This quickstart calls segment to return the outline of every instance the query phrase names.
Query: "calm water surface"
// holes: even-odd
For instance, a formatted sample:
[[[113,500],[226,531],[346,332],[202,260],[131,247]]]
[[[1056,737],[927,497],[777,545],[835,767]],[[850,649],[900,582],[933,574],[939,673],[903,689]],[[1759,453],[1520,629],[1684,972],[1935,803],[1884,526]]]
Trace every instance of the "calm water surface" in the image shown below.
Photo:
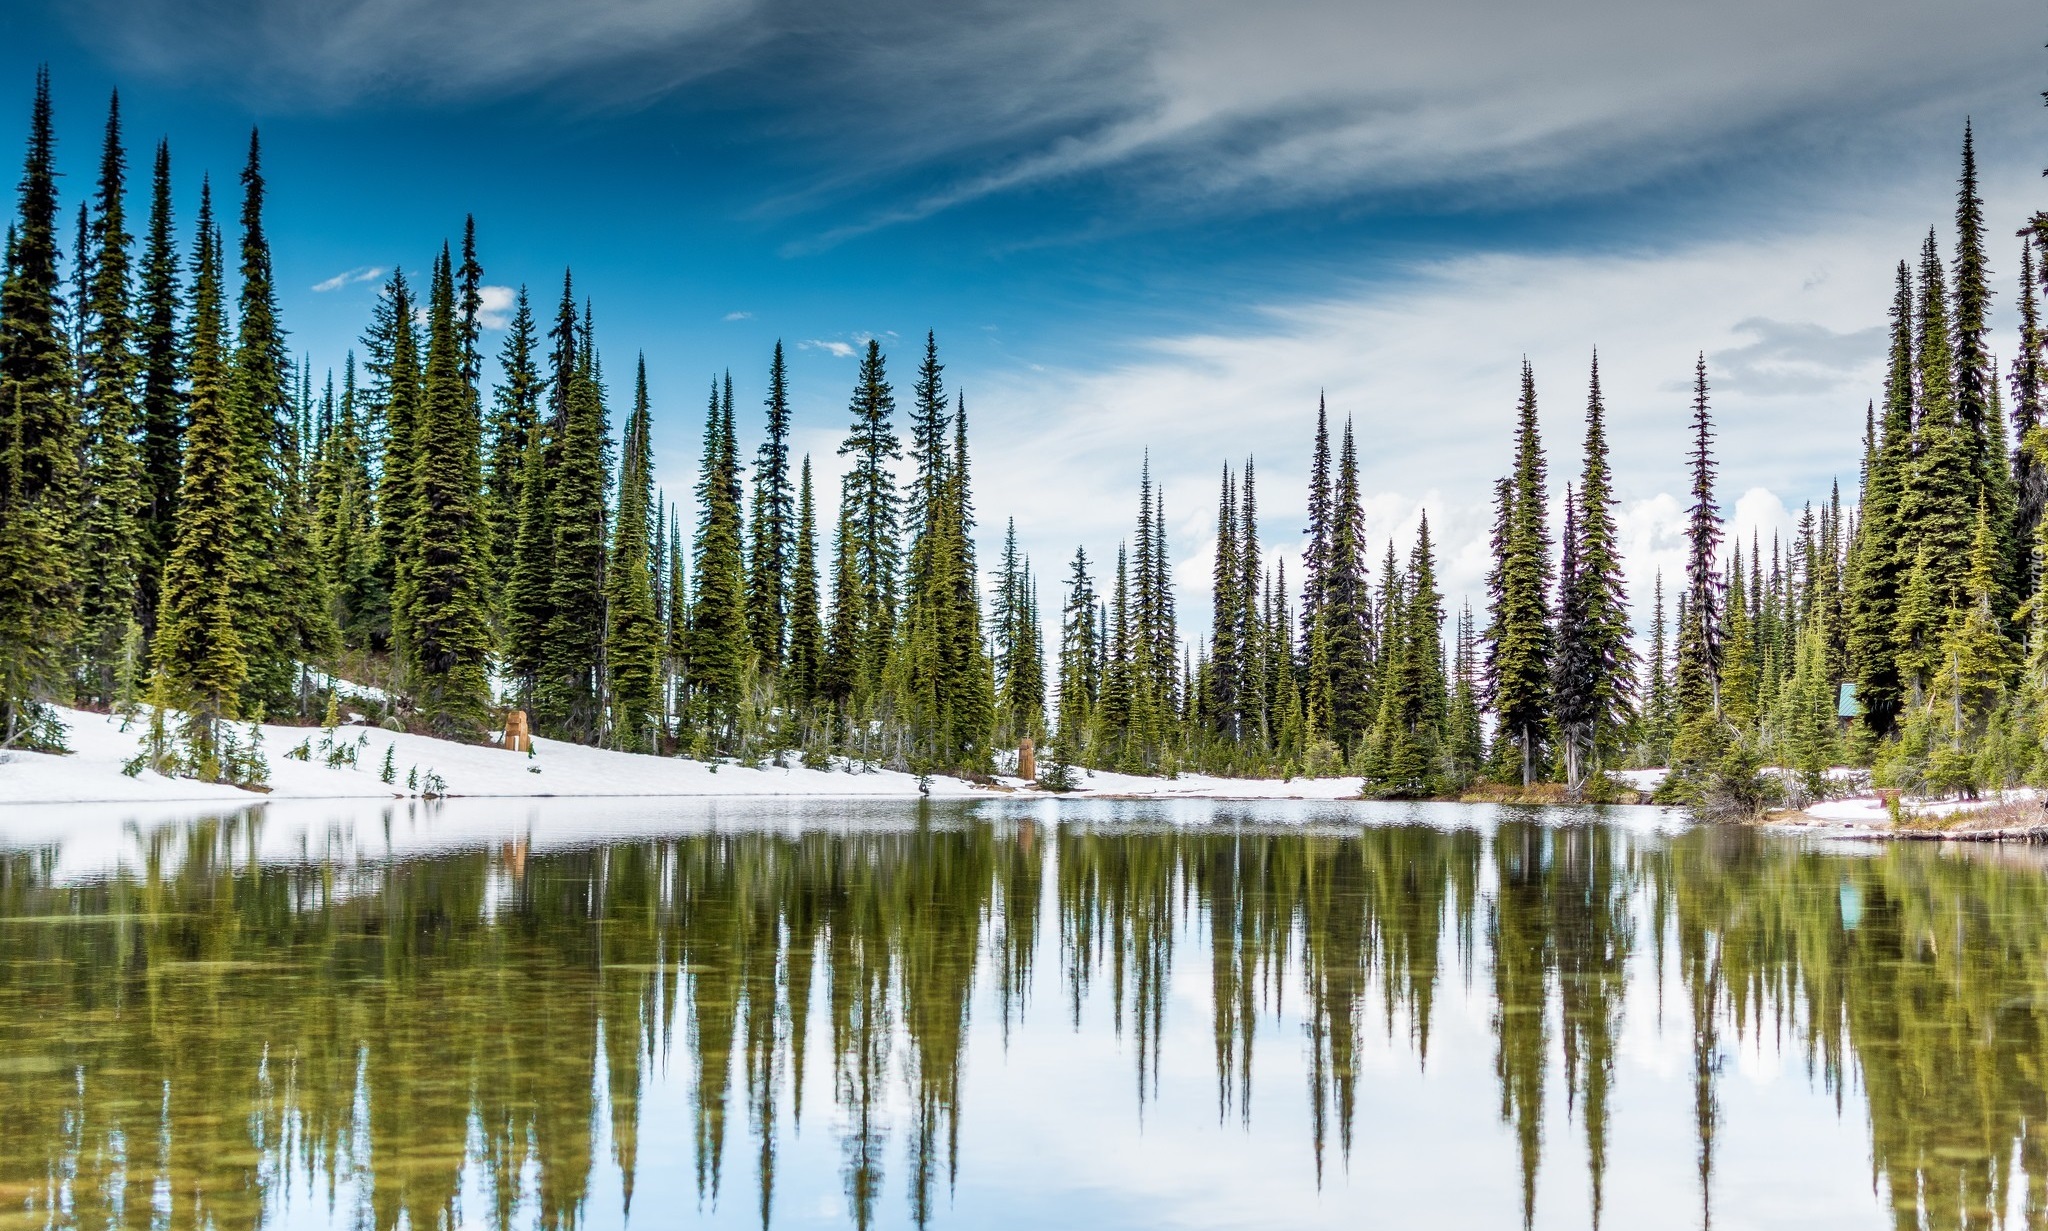
[[[434,808],[286,808],[200,819],[113,809],[0,809],[0,1228],[882,1227],[2048,1227],[2048,872],[2031,852],[1829,846],[1679,825],[1659,813],[1298,804],[451,803]]]

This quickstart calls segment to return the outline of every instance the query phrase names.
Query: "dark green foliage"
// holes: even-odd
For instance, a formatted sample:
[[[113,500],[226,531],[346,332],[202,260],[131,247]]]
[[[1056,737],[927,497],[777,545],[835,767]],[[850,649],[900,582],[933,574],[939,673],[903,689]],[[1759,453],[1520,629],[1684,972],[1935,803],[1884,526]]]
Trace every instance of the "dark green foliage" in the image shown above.
[[[240,533],[252,495],[246,470],[241,428],[227,387],[230,376],[225,347],[218,234],[213,221],[209,190],[203,185],[197,225],[192,314],[187,362],[190,414],[176,532],[165,577],[154,658],[171,704],[187,712],[205,739],[215,725],[236,717],[249,674],[238,601],[251,569],[248,543]]]
[[[890,466],[903,456],[893,422],[895,404],[880,346],[871,339],[863,356],[850,405],[852,423],[838,453],[854,460],[842,483],[838,549],[847,568],[835,572],[833,633],[827,691],[833,696],[867,695],[880,687],[883,666],[894,638],[898,599],[900,500]]]
[[[67,648],[75,631],[77,582],[69,550],[78,481],[79,424],[72,396],[73,374],[58,267],[54,152],[48,72],[38,72],[28,148],[0,295],[0,480],[0,600],[0,740],[12,741],[35,708],[68,692]]]
[[[1385,624],[1386,664],[1377,688],[1379,707],[1367,751],[1367,775],[1378,793],[1397,798],[1419,798],[1440,792],[1448,780],[1444,731],[1450,712],[1442,655],[1442,597],[1436,588],[1434,555],[1427,514],[1423,514],[1406,570],[1392,588],[1395,601]]]
[[[1891,312],[1891,335],[1881,432],[1870,458],[1861,503],[1860,544],[1851,581],[1848,645],[1857,670],[1858,695],[1868,727],[1881,736],[1891,733],[1902,702],[1901,685],[1893,636],[1904,577],[1911,564],[1909,538],[1904,534],[1906,491],[1914,472],[1914,307],[1911,271],[1904,261],[1899,263]]]
[[[795,550],[795,510],[789,470],[790,412],[787,375],[782,344],[778,339],[771,359],[765,434],[756,459],[748,540],[750,549],[747,580],[748,621],[756,654],[765,671],[778,673],[783,665],[789,618],[790,571]]]
[[[820,606],[816,514],[809,455],[803,457],[799,486],[793,562],[789,586],[789,646],[787,664],[783,674],[785,695],[802,704],[818,697],[825,660],[824,630]]]
[[[527,445],[540,421],[540,399],[546,385],[536,365],[538,340],[527,289],[520,286],[499,353],[501,376],[496,388],[486,443],[485,517],[491,532],[491,576],[495,587],[508,590],[516,567],[524,494]],[[500,619],[511,620],[505,600],[499,598]]]
[[[651,446],[651,421],[644,354],[637,364],[633,407],[626,426],[616,514],[606,580],[609,624],[606,648],[611,681],[612,745],[628,751],[653,751],[658,743],[661,694],[660,670],[664,647],[663,629],[656,603],[650,545],[662,532],[652,521],[653,500]]]
[[[722,400],[715,382],[709,400],[697,490],[700,512],[693,552],[696,573],[688,639],[688,668],[692,688],[706,701],[714,729],[731,724],[753,651],[747,620],[739,469],[730,396]]]
[[[1583,467],[1575,508],[1571,492],[1567,496],[1567,525],[1560,578],[1553,683],[1554,718],[1568,787],[1576,793],[1589,777],[1602,773],[1605,753],[1614,751],[1634,714],[1634,659],[1624,588],[1605,433],[1605,417],[1596,356],[1590,379]]]
[[[566,336],[571,369],[555,378],[567,388],[561,398],[562,419],[547,487],[552,543],[547,606],[549,614],[543,644],[535,707],[541,728],[581,742],[596,742],[603,727],[605,598],[603,577],[607,537],[606,408],[587,339],[576,325],[573,303],[565,298],[564,315],[570,326],[558,339],[558,352]]]
[[[409,563],[394,604],[407,631],[408,681],[416,716],[430,731],[448,738],[478,739],[489,726],[489,659],[493,649],[488,590],[487,529],[481,500],[480,403],[466,376],[460,323],[456,314],[454,272],[445,246],[434,274],[428,314],[429,341],[419,413],[412,430],[411,512],[405,540]]]
[[[1915,461],[1909,472],[1901,505],[1902,534],[1916,547],[1924,545],[1935,561],[1966,560],[1979,491],[1969,436],[1957,416],[1954,357],[1944,274],[1934,236],[1930,231],[1922,251],[1915,342]],[[1932,579],[1937,609],[1944,614],[1961,604],[1960,570],[1942,567]]]
[[[1541,750],[1550,724],[1552,636],[1549,597],[1552,570],[1547,522],[1546,464],[1539,436],[1533,372],[1524,360],[1515,436],[1515,464],[1511,480],[1501,487],[1496,536],[1495,585],[1499,595],[1488,634],[1488,677],[1490,700],[1499,725],[1498,740],[1515,748],[1522,783],[1532,783],[1542,760]]]
[[[140,620],[140,575],[147,562],[142,529],[145,495],[141,453],[136,449],[138,366],[130,301],[130,237],[125,220],[125,155],[121,142],[118,94],[110,105],[95,196],[87,295],[77,314],[81,343],[78,372],[84,431],[84,478],[77,530],[80,585],[79,693],[100,704],[112,704],[123,672],[132,679],[136,664],[126,661],[135,645],[129,634]]]
[[[1100,687],[1098,631],[1096,613],[1098,601],[1084,548],[1077,547],[1066,584],[1068,593],[1062,612],[1057,698],[1060,747],[1071,757],[1088,745]]]
[[[243,463],[250,482],[251,500],[244,506],[242,530],[251,554],[251,574],[239,593],[239,613],[249,650],[248,702],[277,710],[303,698],[302,668],[331,648],[332,640],[312,553],[310,508],[301,479],[301,450],[283,331],[278,321],[271,253],[262,221],[266,192],[258,134],[252,129],[242,183],[240,274],[231,396],[239,423]]]
[[[146,503],[143,515],[143,559],[139,569],[137,607],[148,634],[153,638],[163,569],[173,539],[177,495],[182,479],[182,443],[184,430],[183,357],[178,324],[182,301],[178,284],[179,262],[173,226],[168,142],[160,142],[155,152],[150,211],[135,312],[137,359],[140,370],[139,404]]]

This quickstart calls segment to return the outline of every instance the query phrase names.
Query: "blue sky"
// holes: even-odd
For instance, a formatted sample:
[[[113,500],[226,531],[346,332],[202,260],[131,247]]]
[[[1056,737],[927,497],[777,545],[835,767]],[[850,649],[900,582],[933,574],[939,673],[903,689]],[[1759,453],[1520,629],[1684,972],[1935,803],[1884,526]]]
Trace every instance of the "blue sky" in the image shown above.
[[[1217,470],[1256,453],[1268,544],[1293,546],[1316,394],[1358,423],[1376,554],[1428,507],[1453,595],[1479,585],[1489,479],[1504,467],[1516,367],[1535,362],[1558,494],[1576,461],[1587,357],[1600,347],[1637,590],[1656,566],[1674,567],[1686,380],[1695,351],[1709,354],[1723,431],[1724,501],[1741,526],[1773,527],[1837,475],[1852,482],[1864,401],[1875,393],[1890,267],[1949,217],[1963,117],[1977,124],[2003,322],[2009,322],[2018,220],[2046,205],[2048,22],[2025,0],[1560,3],[1135,0],[936,5],[760,0],[440,0],[25,0],[0,9],[0,83],[14,81],[16,146],[37,62],[52,66],[71,202],[87,188],[108,89],[120,86],[135,165],[159,134],[171,139],[182,221],[191,219],[201,172],[231,185],[252,123],[263,129],[285,323],[318,367],[335,364],[366,321],[379,280],[348,281],[364,269],[421,268],[474,211],[489,283],[555,296],[565,264],[595,303],[601,347],[618,386],[638,350],[648,354],[663,482],[687,490],[706,381],[730,366],[744,403],[757,403],[772,342],[790,345],[801,443],[824,464],[843,431],[853,344],[880,336],[905,387],[916,341],[930,327],[973,414],[986,559],[1011,514],[1045,578],[1045,606],[1077,541],[1100,561],[1128,531],[1142,452],[1165,484],[1187,615],[1201,620]]]

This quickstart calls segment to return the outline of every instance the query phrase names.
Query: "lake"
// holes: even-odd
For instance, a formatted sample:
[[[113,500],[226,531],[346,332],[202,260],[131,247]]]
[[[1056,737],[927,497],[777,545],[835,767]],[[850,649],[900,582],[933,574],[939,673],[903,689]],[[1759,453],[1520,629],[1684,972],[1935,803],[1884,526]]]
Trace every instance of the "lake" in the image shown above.
[[[451,801],[435,805],[293,805],[206,817],[144,808],[0,809],[0,1227],[876,1227],[2019,1228],[2048,1222],[2048,862],[2034,849],[1827,844],[1686,824],[1659,811],[1269,802]]]

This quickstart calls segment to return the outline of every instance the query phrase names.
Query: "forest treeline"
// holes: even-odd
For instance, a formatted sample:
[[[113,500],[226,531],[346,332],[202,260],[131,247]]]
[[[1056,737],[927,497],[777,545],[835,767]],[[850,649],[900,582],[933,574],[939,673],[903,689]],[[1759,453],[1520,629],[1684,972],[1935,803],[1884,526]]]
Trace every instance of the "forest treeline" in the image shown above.
[[[2039,293],[2048,273],[2048,214],[2019,229],[2019,336],[2003,368],[1992,352],[1990,247],[1967,127],[1949,253],[1934,230],[1897,272],[1885,387],[1868,405],[1856,493],[1809,504],[1792,542],[1728,542],[1718,501],[1709,372],[1703,355],[1693,375],[1685,568],[1639,622],[1623,577],[1597,356],[1587,379],[1581,468],[1554,500],[1532,372],[1525,361],[1495,507],[1484,610],[1447,611],[1426,513],[1412,540],[1371,558],[1353,423],[1315,416],[1302,576],[1291,580],[1261,538],[1255,460],[1221,470],[1210,630],[1179,627],[1163,491],[1141,469],[1133,537],[1106,556],[1075,550],[1052,614],[1011,524],[989,578],[978,561],[967,408],[928,333],[903,408],[882,347],[868,342],[851,392],[837,504],[821,507],[810,458],[791,455],[789,382],[779,343],[769,359],[757,446],[746,453],[731,372],[709,381],[699,470],[687,503],[656,487],[644,356],[616,399],[592,306],[565,271],[558,297],[520,290],[491,364],[484,357],[484,276],[473,218],[420,275],[392,272],[359,343],[336,371],[291,354],[277,305],[259,138],[251,134],[232,246],[202,177],[187,250],[177,240],[170,147],[158,142],[140,231],[130,222],[127,150],[116,96],[88,197],[63,216],[47,73],[38,78],[0,299],[0,742],[53,747],[56,703],[182,716],[152,736],[147,760],[162,772],[236,778],[229,721],[319,719],[331,677],[379,686],[390,699],[372,719],[459,740],[486,739],[506,706],[526,709],[540,734],[645,753],[879,763],[922,772],[989,772],[1025,736],[1048,746],[1046,784],[1066,785],[1076,764],[1138,773],[1357,774],[1380,796],[1439,796],[1488,780],[1609,798],[1612,768],[1670,764],[1669,796],[1739,808],[1825,789],[1827,766],[1854,761],[1896,785],[1946,792],[2048,777],[2048,609],[2036,602],[2048,489]]]

